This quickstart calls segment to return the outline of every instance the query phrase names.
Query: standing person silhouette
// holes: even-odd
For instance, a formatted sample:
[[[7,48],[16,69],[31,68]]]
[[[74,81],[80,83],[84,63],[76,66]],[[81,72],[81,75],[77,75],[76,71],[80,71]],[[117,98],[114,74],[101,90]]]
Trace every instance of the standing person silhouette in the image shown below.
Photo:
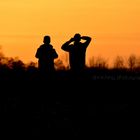
[[[65,51],[69,52],[69,58],[70,66],[71,70],[75,72],[80,72],[78,71],[84,70],[85,66],[85,62],[86,50],[88,46],[91,41],[91,38],[87,36],[81,36],[81,35],[77,33],[78,34],[75,34],[73,38],[72,38],[68,41],[62,45],[61,49],[63,49]],[[79,41],[84,40],[86,41],[83,43]]]
[[[50,44],[51,40],[50,36],[44,36],[44,41],[43,39],[44,44],[41,45],[37,50],[35,57],[38,58],[38,67],[41,73],[45,74],[46,72],[48,75],[53,73],[55,69],[54,66],[54,59],[58,58],[58,55],[52,45]]]

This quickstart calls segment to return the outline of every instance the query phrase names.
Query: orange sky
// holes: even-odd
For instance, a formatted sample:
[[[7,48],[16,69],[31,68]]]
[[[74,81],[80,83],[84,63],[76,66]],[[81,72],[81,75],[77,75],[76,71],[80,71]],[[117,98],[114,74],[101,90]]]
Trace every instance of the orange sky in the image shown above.
[[[101,56],[111,60],[114,57],[118,55],[126,56],[130,54],[135,54],[140,56],[140,0],[75,0],[21,0],[23,1],[15,0],[0,0],[0,44],[5,55],[14,57],[19,56],[19,58],[26,62],[33,61],[37,61],[34,57],[35,52],[38,47],[42,42],[43,35],[49,34],[52,38],[52,43],[61,57],[65,53],[60,49],[62,44],[78,32],[84,35],[88,35],[92,37],[92,42],[89,47],[87,51],[87,60],[93,56]]]

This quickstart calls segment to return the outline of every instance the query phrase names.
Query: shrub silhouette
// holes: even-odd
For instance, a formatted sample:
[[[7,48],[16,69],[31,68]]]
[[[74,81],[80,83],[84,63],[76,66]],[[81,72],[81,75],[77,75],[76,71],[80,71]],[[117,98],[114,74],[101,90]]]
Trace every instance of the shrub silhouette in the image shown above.
[[[114,68],[118,69],[122,69],[126,66],[124,66],[124,61],[123,57],[119,56],[117,56],[114,62]]]
[[[137,63],[137,59],[135,55],[131,55],[128,59],[128,68],[129,66],[130,70],[134,70],[132,69],[136,68]]]
[[[95,69],[93,68],[98,69],[103,69],[101,70],[105,69],[109,69],[109,66],[107,60],[103,59],[105,58],[100,57],[94,58],[96,57],[93,57],[89,59],[89,66],[88,64],[90,70],[91,69]]]

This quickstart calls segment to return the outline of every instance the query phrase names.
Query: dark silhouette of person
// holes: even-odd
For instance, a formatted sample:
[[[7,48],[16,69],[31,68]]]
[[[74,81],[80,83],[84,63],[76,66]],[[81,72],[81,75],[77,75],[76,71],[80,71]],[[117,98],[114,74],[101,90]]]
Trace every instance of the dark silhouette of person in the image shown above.
[[[44,44],[41,45],[37,50],[35,57],[38,58],[38,67],[40,71],[40,72],[45,73],[49,73],[49,74],[53,72],[54,72],[55,68],[54,67],[54,59],[58,58],[58,54],[57,53],[51,44],[50,45],[51,40],[50,36],[44,36],[44,41],[43,39]]]
[[[69,52],[69,57],[70,67],[72,71],[78,71],[78,72],[85,69],[85,62],[86,50],[88,46],[91,41],[91,38],[87,36],[81,36],[81,35],[77,33],[78,34],[75,34],[73,38],[72,38],[68,41],[62,45],[61,49],[62,49],[67,52]],[[81,40],[83,40],[86,42],[81,42]]]

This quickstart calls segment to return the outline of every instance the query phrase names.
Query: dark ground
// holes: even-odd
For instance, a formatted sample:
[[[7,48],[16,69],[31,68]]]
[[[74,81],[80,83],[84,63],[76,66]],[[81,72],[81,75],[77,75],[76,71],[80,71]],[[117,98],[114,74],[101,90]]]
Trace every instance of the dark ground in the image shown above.
[[[13,59],[6,58],[0,54],[0,126],[0,138],[5,137],[3,138],[9,137],[10,139],[17,138],[19,139],[39,136],[39,139],[55,138],[59,139],[60,138],[71,139],[75,138],[96,139],[136,139],[139,135],[139,117],[140,111],[139,98],[140,88],[139,84],[140,78],[140,71],[139,67],[135,69],[119,68],[108,69],[100,67],[87,68],[83,73],[72,73],[68,70],[58,70],[54,75],[56,76],[49,78],[54,80],[46,80],[48,75],[40,73],[33,62],[27,67],[22,61]],[[7,64],[4,63],[6,60]]]
[[[94,81],[80,80],[82,81],[74,80],[65,80],[61,81],[50,81],[52,82],[44,81],[26,81],[22,82],[18,81],[13,81],[1,83],[1,102],[0,106],[1,120],[1,135],[19,138],[26,137],[24,138],[37,136],[45,138],[52,137],[59,138],[63,138],[67,139],[71,137],[72,138],[84,137],[88,138],[96,138],[100,139],[101,137],[106,138],[116,139],[125,138],[123,139],[137,137],[138,133],[139,119],[139,100],[138,96],[139,92],[139,82],[135,83],[134,81],[108,81],[102,80]]]

